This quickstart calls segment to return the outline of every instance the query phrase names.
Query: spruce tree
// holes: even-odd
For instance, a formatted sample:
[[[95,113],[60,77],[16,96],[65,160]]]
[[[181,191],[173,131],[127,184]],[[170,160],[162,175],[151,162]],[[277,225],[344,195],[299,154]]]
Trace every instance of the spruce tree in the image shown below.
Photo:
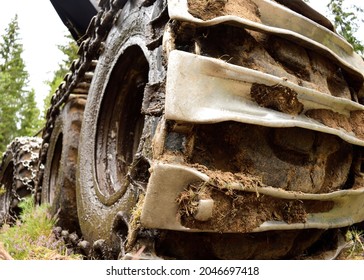
[[[21,108],[19,112],[20,120],[21,126],[20,124],[20,129],[19,134],[23,136],[34,136],[39,130],[42,125],[41,119],[39,118],[40,112],[40,111],[37,106],[37,104],[35,100],[35,92],[33,88],[32,90],[28,91],[23,97],[23,103]]]
[[[33,136],[39,128],[39,110],[36,106],[34,94],[34,90],[30,90],[28,85],[29,81],[29,75],[26,70],[25,63],[22,57],[23,50],[23,46],[20,40],[18,20],[16,15],[11,21],[5,31],[4,35],[1,36],[0,45],[0,134],[0,153],[4,152],[8,143],[14,138],[18,136]]]

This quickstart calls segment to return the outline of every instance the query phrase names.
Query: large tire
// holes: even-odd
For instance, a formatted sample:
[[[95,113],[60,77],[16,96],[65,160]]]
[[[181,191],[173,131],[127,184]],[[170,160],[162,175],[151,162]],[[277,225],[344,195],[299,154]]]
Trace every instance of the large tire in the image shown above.
[[[13,223],[18,217],[20,213],[19,202],[25,198],[33,194],[38,171],[37,170],[39,156],[39,152],[41,144],[41,138],[31,137],[18,137],[8,147],[3,157],[0,167],[0,181],[1,185],[0,196],[0,225],[7,223]]]
[[[42,203],[47,203],[51,205],[50,213],[57,216],[57,224],[63,228],[72,232],[75,231],[79,232],[79,228],[76,201],[76,178],[78,151],[79,137],[82,122],[84,107],[87,99],[83,97],[76,97],[70,99],[63,108],[61,113],[57,119],[51,137],[47,155],[47,160],[45,165],[42,189]]]
[[[108,250],[103,252],[105,258],[113,258],[117,257],[128,231],[127,222],[130,218],[132,209],[136,205],[140,191],[140,185],[146,185],[148,178],[148,162],[144,160],[141,154],[143,143],[151,139],[150,126],[150,118],[142,114],[144,91],[147,83],[153,83],[153,78],[149,79],[151,70],[158,77],[158,70],[150,68],[157,67],[156,59],[150,58],[159,52],[148,50],[147,45],[151,40],[145,36],[150,17],[145,15],[152,12],[151,7],[134,7],[133,3],[128,3],[118,20],[117,26],[113,27],[106,42],[106,47],[98,62],[88,96],[80,138],[79,169],[77,184],[77,204],[81,230],[85,239],[95,245],[103,243]]]

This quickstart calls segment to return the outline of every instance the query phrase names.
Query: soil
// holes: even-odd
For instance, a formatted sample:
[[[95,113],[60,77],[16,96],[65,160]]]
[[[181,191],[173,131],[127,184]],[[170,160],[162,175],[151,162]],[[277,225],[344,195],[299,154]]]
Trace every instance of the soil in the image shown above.
[[[218,0],[214,1],[208,0],[189,0],[188,3],[189,13],[194,16],[203,20],[209,20],[219,16],[232,15],[243,17],[256,22],[260,22],[260,18],[259,9],[253,1],[249,0],[237,0],[233,1],[225,0]]]
[[[304,110],[304,105],[298,101],[297,94],[296,92],[289,88],[281,85],[269,86],[262,84],[253,84],[251,90],[251,96],[260,106],[272,109],[281,112],[289,114],[296,115],[300,114]]]
[[[306,193],[326,193],[352,186],[346,186],[353,159],[353,149],[351,145],[335,136],[298,128],[272,128],[229,122],[216,124],[195,126],[194,148],[187,163],[197,166],[204,166],[213,172],[230,172],[234,174],[247,174],[252,186],[261,184],[292,191],[300,191]],[[206,173],[213,179],[215,175],[201,169],[201,171]],[[245,178],[234,178],[247,182]],[[231,182],[231,177],[226,180]]]
[[[352,111],[350,115],[350,120],[351,126],[353,130],[357,137],[361,138],[359,139],[364,139],[364,125],[363,127],[364,119],[364,111]]]
[[[325,109],[313,109],[315,110],[310,110],[305,113],[307,116],[329,127],[337,129],[343,129],[349,133],[353,132],[359,139],[364,139],[364,129],[362,125],[364,120],[364,111],[355,111],[351,112],[350,117],[346,117],[345,115]]]
[[[180,206],[181,223],[187,227],[208,230],[213,230],[219,232],[232,232],[247,233],[258,227],[263,223],[267,221],[283,221],[289,224],[294,223],[305,223],[308,213],[326,212],[332,209],[334,202],[314,201],[284,200],[257,193],[253,193],[233,190],[224,188],[226,182],[232,178],[239,179],[239,183],[253,187],[260,183],[256,178],[247,176],[243,174],[221,173],[215,173],[211,183],[201,182],[196,182],[192,184],[181,194],[177,200]],[[199,199],[213,198],[214,204],[212,218],[204,222],[199,221],[194,218]]]
[[[200,27],[193,30],[188,25],[187,30],[179,29],[176,35],[176,47],[182,51],[195,52],[201,55],[221,59],[229,63],[249,68],[286,79],[301,86],[316,90],[329,95],[350,99],[358,93],[357,83],[361,84],[357,77],[347,73],[331,60],[322,55],[284,38],[238,27],[227,24],[209,27]],[[216,1],[204,0],[188,0],[189,12],[196,17],[206,20],[219,16],[230,14],[240,16],[259,22],[259,11],[253,2],[249,0],[220,0]]]
[[[201,27],[193,30],[188,26],[181,25],[184,27],[177,28],[176,48],[183,51],[194,52],[204,56],[216,58],[232,64],[248,68],[278,77],[286,79],[300,86],[306,87],[329,95],[350,99],[352,95],[356,96],[357,92],[350,92],[349,88],[355,89],[355,80],[336,65],[330,60],[328,60],[323,56],[287,40],[282,38],[233,26],[225,25],[221,25],[210,27]],[[198,44],[198,50],[195,49]],[[346,80],[345,77],[351,78]]]

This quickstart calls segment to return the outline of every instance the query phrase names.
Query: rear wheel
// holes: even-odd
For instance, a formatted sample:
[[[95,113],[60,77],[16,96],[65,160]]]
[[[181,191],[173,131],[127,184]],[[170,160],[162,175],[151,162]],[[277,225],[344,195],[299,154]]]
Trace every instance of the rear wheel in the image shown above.
[[[70,231],[79,231],[76,200],[76,178],[79,136],[82,122],[84,107],[86,102],[85,98],[77,97],[79,98],[71,98],[64,107],[55,124],[50,141],[47,157],[47,161],[45,166],[42,190],[42,203],[49,203],[51,206],[51,215],[57,215],[58,225]]]
[[[21,137],[15,139],[8,147],[4,154],[0,169],[0,225],[4,223],[12,223],[16,220],[20,213],[19,202],[25,198],[33,194],[35,185],[35,181],[38,173],[37,170],[39,155],[39,151],[42,139],[33,137]]]

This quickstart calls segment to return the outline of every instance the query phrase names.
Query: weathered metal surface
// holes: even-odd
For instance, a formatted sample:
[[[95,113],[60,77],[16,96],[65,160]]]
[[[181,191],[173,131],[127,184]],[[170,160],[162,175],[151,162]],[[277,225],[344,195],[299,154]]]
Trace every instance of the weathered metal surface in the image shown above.
[[[169,14],[172,19],[192,23],[198,26],[210,26],[224,23],[225,24],[240,25],[241,27],[272,34],[289,39],[299,44],[325,54],[336,61],[345,68],[359,76],[364,77],[364,64],[361,56],[355,53],[352,46],[337,34],[312,21],[305,17],[299,15],[291,10],[271,1],[261,0],[253,0],[259,11],[259,18],[261,22],[256,22],[243,17],[232,15],[226,15],[207,20],[202,20],[193,16],[189,13],[187,0],[169,0],[168,3]]]
[[[252,230],[252,232],[258,232],[274,230],[291,230],[298,229],[319,228],[323,229],[345,227],[364,220],[364,188],[353,190],[342,190],[325,194],[312,194],[297,192],[286,191],[282,189],[270,187],[264,187],[248,188],[239,182],[232,182],[221,188],[227,191],[232,190],[242,191],[244,193],[255,193],[257,196],[262,195],[283,200],[289,200],[327,202],[332,202],[333,206],[330,210],[316,213],[308,213],[307,220],[303,223],[289,223],[282,221],[267,221],[263,223],[258,227]],[[181,224],[181,218],[178,211],[179,206],[176,201],[178,197],[187,187],[191,183],[198,181],[210,182],[210,178],[205,174],[195,169],[181,165],[161,163],[156,162],[152,167],[151,177],[148,186],[141,217],[141,222],[144,227],[184,231],[213,231],[213,229],[204,228],[203,230],[195,228],[190,228],[186,227]]]
[[[306,116],[305,112],[315,109],[323,109],[338,113],[350,119],[353,112],[360,112],[364,114],[364,106],[347,99],[332,96],[294,84],[284,78],[280,78],[254,70],[229,64],[217,59],[204,57],[175,50],[171,52],[169,59],[166,92],[165,114],[167,119],[183,122],[196,123],[216,123],[230,120],[245,123],[274,127],[299,127],[322,132],[339,136],[346,141],[353,144],[364,146],[364,140],[363,135],[357,135],[352,131],[346,131],[341,127],[330,127]],[[261,84],[271,87],[279,85],[292,91],[296,96],[297,100],[302,106],[301,112],[289,114],[260,106],[252,97],[252,88],[254,84]]]

